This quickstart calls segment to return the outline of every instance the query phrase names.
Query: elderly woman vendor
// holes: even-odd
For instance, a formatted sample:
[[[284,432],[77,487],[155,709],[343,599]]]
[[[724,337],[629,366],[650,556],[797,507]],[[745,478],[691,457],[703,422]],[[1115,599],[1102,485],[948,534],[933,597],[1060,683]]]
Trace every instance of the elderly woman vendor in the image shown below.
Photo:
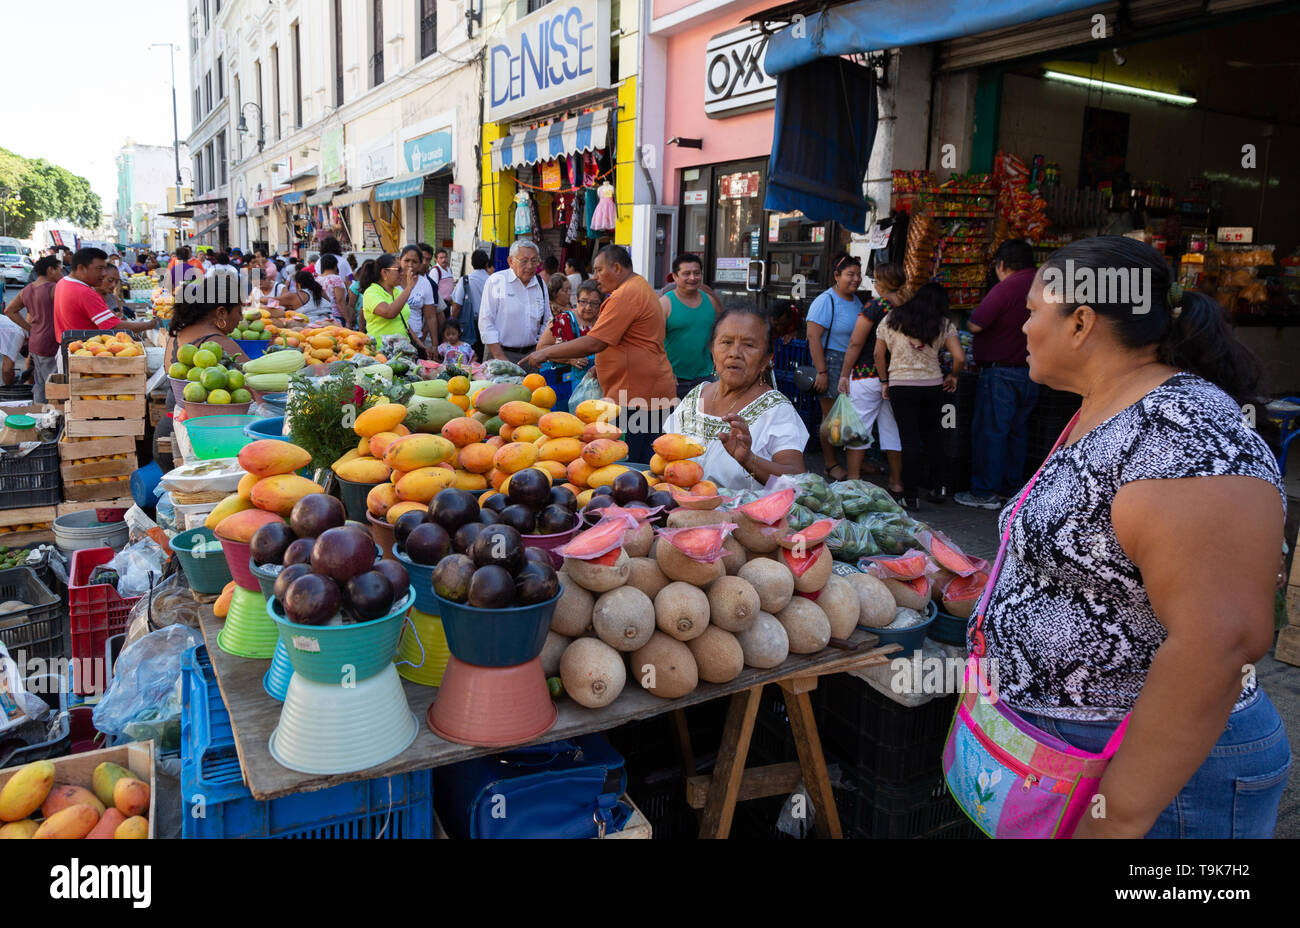
[[[728,308],[715,321],[709,344],[718,381],[700,384],[690,391],[666,422],[662,431],[682,433],[698,440],[707,449],[700,460],[705,478],[729,489],[759,489],[773,476],[805,472],[803,452],[810,435],[790,401],[771,386],[766,374],[773,354],[770,319],[749,308]]]

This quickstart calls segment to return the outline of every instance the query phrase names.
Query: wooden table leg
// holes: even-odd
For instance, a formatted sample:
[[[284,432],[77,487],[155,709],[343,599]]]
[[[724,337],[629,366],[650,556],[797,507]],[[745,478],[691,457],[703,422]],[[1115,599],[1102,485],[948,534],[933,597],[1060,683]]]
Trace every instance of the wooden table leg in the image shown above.
[[[842,839],[842,831],[824,755],[807,691],[797,685],[798,681],[785,680],[781,684],[803,776],[804,785],[815,807],[815,828],[820,837]]]
[[[715,764],[700,832],[700,838],[724,838],[728,837],[740,788],[760,701],[762,685],[732,695],[724,729]]]
[[[684,778],[689,778],[696,775],[696,769],[689,729],[684,709],[679,708],[673,711],[673,724],[677,737]]]

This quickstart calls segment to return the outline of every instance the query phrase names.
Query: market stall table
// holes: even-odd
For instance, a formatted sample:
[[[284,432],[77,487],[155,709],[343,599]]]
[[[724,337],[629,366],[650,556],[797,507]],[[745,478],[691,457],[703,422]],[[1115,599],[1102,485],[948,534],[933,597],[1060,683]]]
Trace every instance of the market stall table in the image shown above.
[[[829,648],[815,655],[792,655],[781,666],[768,670],[748,668],[726,685],[702,683],[689,695],[669,701],[630,684],[613,704],[599,710],[586,709],[569,700],[561,701],[556,725],[533,742],[547,742],[597,732],[726,696],[732,699],[715,770],[707,785],[695,777],[688,786],[693,805],[705,808],[700,836],[726,837],[736,801],[791,791],[802,777],[816,809],[818,834],[828,837],[841,836],[820,743],[808,698],[819,675],[887,662],[899,645],[876,647],[877,636],[859,628],[849,641],[850,649]],[[255,799],[268,800],[295,793],[324,789],[343,782],[381,777],[446,765],[497,752],[501,748],[481,748],[444,741],[422,724],[415,742],[397,757],[369,769],[338,775],[305,774],[283,767],[269,754],[268,741],[279,720],[281,704],[266,694],[261,683],[269,662],[231,657],[217,646],[216,637],[222,626],[208,604],[201,609],[201,626],[216,677],[231,720],[237,751],[247,786]],[[785,693],[800,763],[748,770],[744,767],[763,685],[778,682]],[[403,680],[407,700],[416,717],[423,720],[437,690]],[[678,716],[678,733],[684,736],[684,721]]]

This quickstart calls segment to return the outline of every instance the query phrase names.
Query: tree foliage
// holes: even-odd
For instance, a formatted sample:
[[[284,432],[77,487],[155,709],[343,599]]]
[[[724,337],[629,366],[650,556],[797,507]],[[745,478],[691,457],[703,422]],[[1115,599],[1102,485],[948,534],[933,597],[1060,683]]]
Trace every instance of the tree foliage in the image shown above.
[[[0,147],[0,200],[5,204],[8,235],[22,239],[30,235],[37,221],[50,219],[66,220],[81,226],[93,228],[101,221],[101,204],[99,196],[92,190],[87,179],[42,159],[28,159]]]

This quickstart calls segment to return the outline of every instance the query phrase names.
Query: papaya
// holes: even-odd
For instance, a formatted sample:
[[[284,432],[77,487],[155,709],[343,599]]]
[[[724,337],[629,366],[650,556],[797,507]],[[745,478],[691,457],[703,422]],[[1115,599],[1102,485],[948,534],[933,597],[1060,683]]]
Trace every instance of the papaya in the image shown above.
[[[0,791],[0,821],[11,822],[26,818],[42,806],[54,785],[55,768],[53,763],[46,759],[28,764],[17,770]]]
[[[303,449],[289,442],[276,439],[260,439],[247,445],[238,453],[238,462],[244,470],[261,478],[292,473],[310,464],[311,455]]]
[[[286,473],[265,478],[256,484],[251,492],[251,501],[259,509],[287,517],[297,502],[309,494],[325,492],[320,485],[309,479],[293,473]],[[345,465],[346,468],[354,465]]]
[[[249,496],[242,495],[245,480],[251,477],[254,485],[260,478],[248,473],[241,481],[239,485],[241,490],[226,497],[218,503],[205,519],[204,526],[214,530],[225,518],[236,513],[255,508]],[[248,491],[251,495],[251,486]]]
[[[352,429],[360,436],[368,438],[383,432],[390,431],[402,423],[408,412],[406,406],[396,403],[384,403],[365,410],[357,418]]]
[[[44,820],[33,835],[33,839],[45,839],[84,838],[99,821],[100,813],[90,806],[77,804],[62,809]]]

